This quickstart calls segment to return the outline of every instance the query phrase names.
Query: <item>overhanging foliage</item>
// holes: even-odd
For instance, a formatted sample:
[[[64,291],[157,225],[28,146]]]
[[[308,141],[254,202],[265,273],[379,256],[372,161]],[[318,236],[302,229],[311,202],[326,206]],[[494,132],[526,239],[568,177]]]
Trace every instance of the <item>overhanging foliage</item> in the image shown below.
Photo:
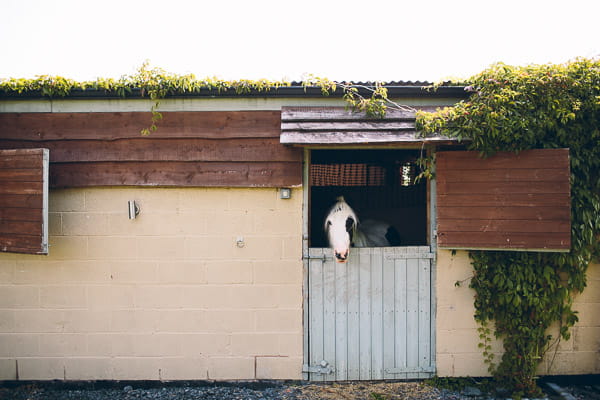
[[[559,322],[561,339],[569,339],[569,328],[577,322],[577,313],[571,308],[574,295],[584,290],[586,283],[586,270],[591,261],[600,254],[600,65],[598,60],[579,59],[562,65],[534,65],[519,67],[497,64],[466,81],[470,99],[433,113],[419,113],[416,124],[424,135],[436,133],[458,138],[469,138],[468,147],[485,157],[500,151],[516,151],[544,148],[570,148],[571,188],[572,247],[570,253],[559,253],[472,251],[470,255],[475,272],[470,287],[475,289],[475,318],[480,324],[481,346],[491,371],[516,397],[539,394],[534,381],[536,370],[544,355],[554,343],[547,329],[554,323]],[[489,345],[489,324],[493,324],[495,334],[503,339],[505,352],[499,364],[495,366]]]

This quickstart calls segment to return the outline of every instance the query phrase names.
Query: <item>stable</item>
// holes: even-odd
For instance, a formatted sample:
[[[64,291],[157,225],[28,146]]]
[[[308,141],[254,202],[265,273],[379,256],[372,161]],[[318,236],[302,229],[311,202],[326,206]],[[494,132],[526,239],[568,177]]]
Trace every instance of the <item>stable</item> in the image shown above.
[[[462,87],[442,86],[435,91],[424,90],[423,83],[395,82],[386,85],[390,97],[407,109],[390,111],[380,120],[346,109],[340,91],[324,97],[319,89],[296,85],[236,94],[216,90],[160,99],[158,129],[146,137],[139,134],[149,123],[152,100],[132,96],[123,98],[93,91],[75,92],[61,99],[0,93],[0,380],[182,380],[299,379],[329,381],[425,378],[431,376],[480,376],[488,374],[480,351],[471,290],[453,285],[472,273],[466,249],[504,249],[568,251],[570,244],[570,198],[568,149],[534,150],[517,155],[502,153],[485,161],[464,149],[463,144],[442,136],[422,137],[415,131],[415,112],[453,104],[465,97]],[[323,218],[338,196],[343,196],[362,219],[386,220],[399,234],[390,246],[351,248],[348,263],[336,263],[323,231]],[[557,350],[553,362],[543,364],[542,374],[585,374],[598,372],[596,334],[600,324],[593,311],[598,305],[599,265],[591,265],[588,290],[574,302],[581,315],[572,339]],[[436,160],[434,177],[419,179],[419,159]]]

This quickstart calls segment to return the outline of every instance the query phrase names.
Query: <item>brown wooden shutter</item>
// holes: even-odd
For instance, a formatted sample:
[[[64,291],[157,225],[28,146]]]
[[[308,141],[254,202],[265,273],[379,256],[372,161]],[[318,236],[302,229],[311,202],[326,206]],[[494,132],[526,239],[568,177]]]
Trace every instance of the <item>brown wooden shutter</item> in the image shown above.
[[[48,254],[48,171],[49,151],[45,149],[20,149],[16,150],[0,150],[0,251],[33,254]]]
[[[439,248],[462,249],[525,250],[546,251],[568,251],[571,245],[569,149],[537,149],[514,153],[502,152],[486,159],[480,158],[477,152],[467,151],[438,152],[436,158],[438,222],[438,244]]]

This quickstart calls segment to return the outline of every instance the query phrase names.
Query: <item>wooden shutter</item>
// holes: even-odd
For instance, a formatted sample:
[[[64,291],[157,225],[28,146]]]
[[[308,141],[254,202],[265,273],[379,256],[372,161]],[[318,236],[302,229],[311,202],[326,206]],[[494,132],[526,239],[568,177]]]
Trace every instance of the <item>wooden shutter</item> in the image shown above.
[[[49,151],[45,149],[20,149],[16,150],[0,150],[0,251],[33,254],[48,254],[48,171]]]
[[[569,149],[536,149],[522,152],[518,154],[503,152],[486,159],[481,159],[475,151],[438,152],[436,166],[438,218],[438,244],[439,248],[465,249],[524,250],[547,251],[568,251],[570,247],[570,188]]]

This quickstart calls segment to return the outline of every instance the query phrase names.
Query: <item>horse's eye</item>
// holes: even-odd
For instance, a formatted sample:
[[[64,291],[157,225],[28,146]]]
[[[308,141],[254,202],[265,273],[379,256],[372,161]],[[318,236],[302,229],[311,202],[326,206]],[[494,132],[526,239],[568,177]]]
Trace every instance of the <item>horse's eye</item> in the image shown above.
[[[331,226],[332,224],[332,223],[329,219],[327,222],[327,226]]]

